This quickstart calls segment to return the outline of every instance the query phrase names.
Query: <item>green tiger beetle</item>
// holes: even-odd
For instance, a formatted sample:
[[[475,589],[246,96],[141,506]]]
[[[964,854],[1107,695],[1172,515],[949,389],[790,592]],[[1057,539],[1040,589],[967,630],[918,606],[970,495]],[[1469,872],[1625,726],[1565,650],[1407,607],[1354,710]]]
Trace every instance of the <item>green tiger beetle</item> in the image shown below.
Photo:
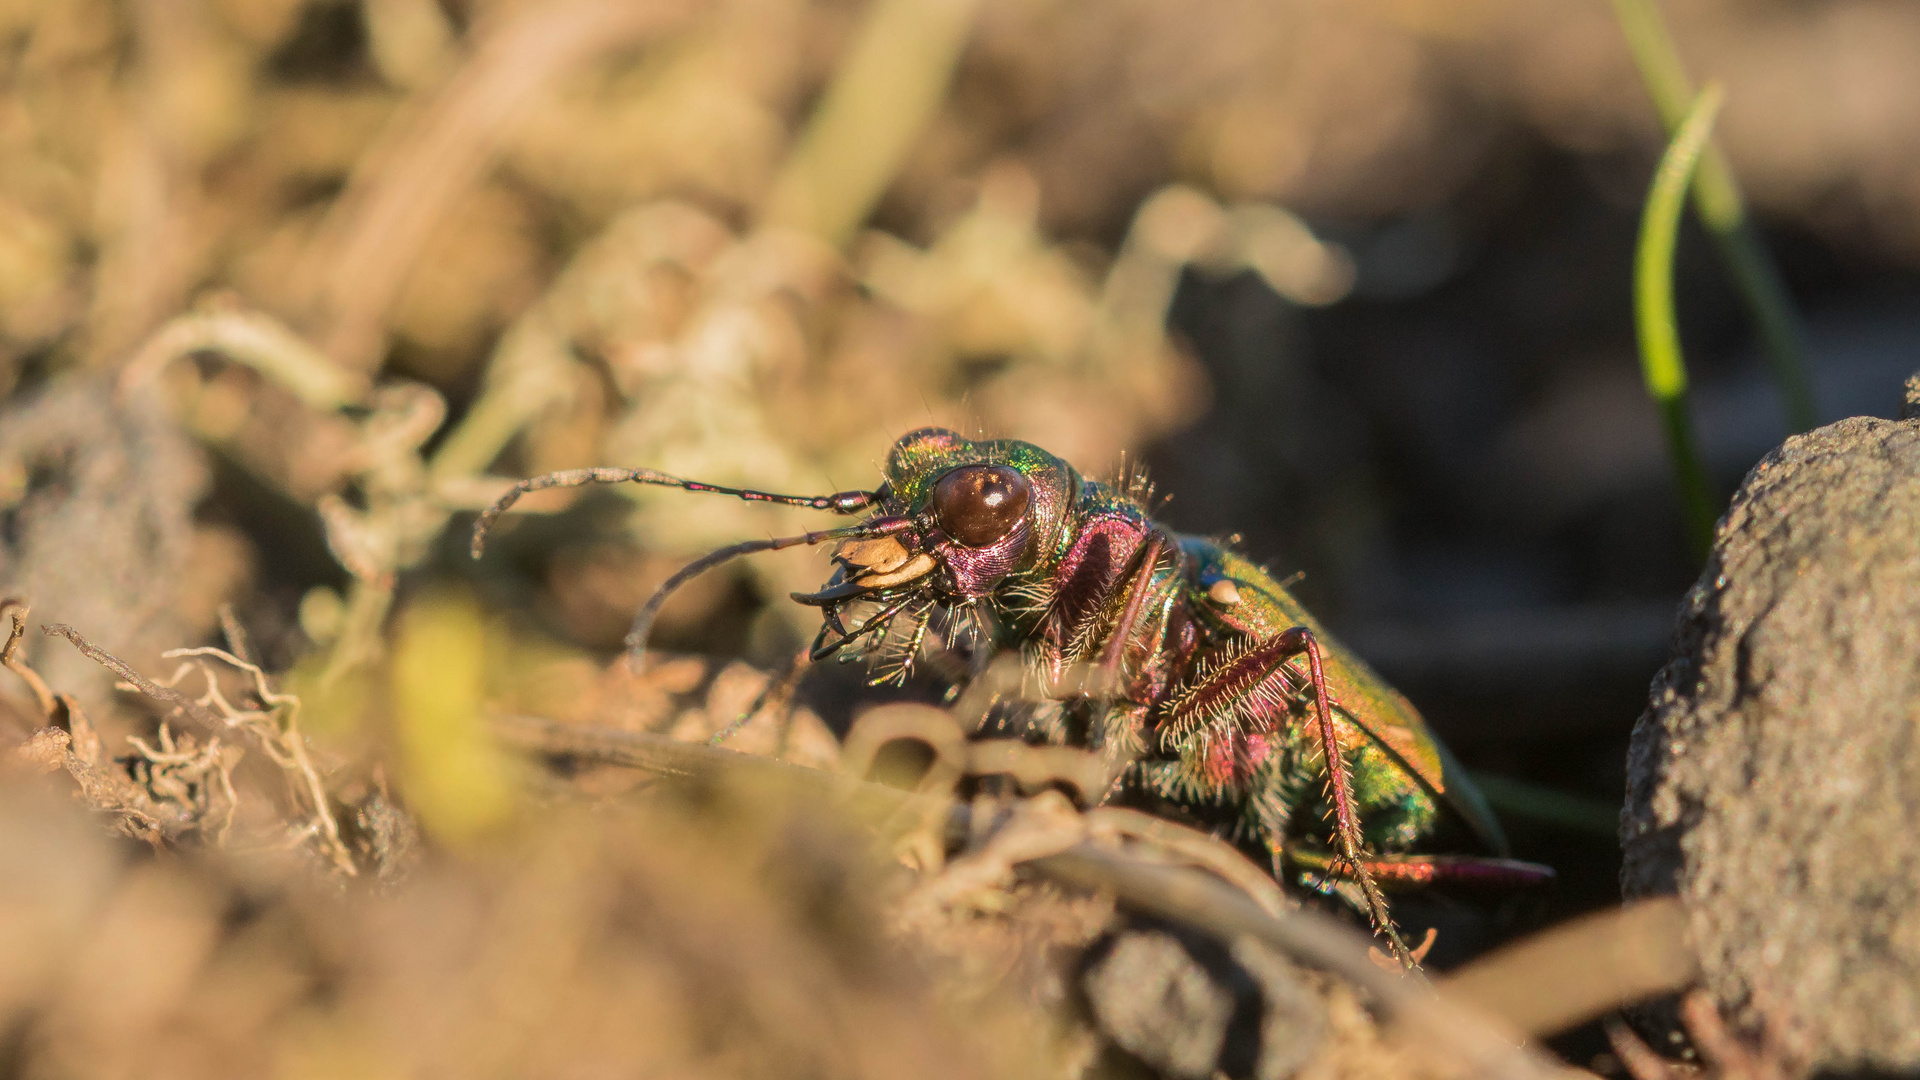
[[[576,469],[523,481],[481,516],[474,531],[475,555],[491,522],[526,491],[596,482],[637,482],[866,517],[854,526],[732,545],[700,559],[669,579],[636,617],[628,655],[639,656],[659,604],[678,584],[718,563],[753,552],[836,541],[834,574],[821,590],[792,598],[823,611],[811,658],[863,655],[883,661],[874,681],[902,678],[934,623],[977,628],[980,655],[1016,648],[1042,685],[1057,685],[1070,668],[1089,666],[1106,676],[1087,719],[1027,723],[1026,733],[1099,749],[1117,764],[1108,799],[1170,810],[1265,854],[1278,877],[1348,896],[1404,963],[1413,963],[1387,909],[1383,890],[1445,885],[1514,890],[1551,880],[1552,869],[1507,858],[1507,843],[1487,804],[1410,703],[1331,637],[1268,572],[1214,540],[1176,534],[1151,519],[1143,483],[1096,483],[1036,445],[1012,440],[972,441],[946,429],[928,428],[906,434],[891,447],[879,488],[820,496],[787,496],[689,481],[644,469]],[[1449,834],[1481,852],[1459,856],[1420,853]]]

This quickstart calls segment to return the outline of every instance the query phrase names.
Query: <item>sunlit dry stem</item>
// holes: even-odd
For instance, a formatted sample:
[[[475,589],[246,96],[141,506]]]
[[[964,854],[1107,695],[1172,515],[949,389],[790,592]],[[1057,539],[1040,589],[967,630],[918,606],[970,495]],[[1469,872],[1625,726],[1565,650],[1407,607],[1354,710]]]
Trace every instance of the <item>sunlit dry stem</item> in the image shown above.
[[[252,664],[252,650],[249,636],[230,603],[222,603],[217,612],[223,635],[228,644],[228,653],[243,664]]]
[[[144,696],[174,707],[210,733],[245,726],[245,715],[233,710],[219,696],[212,674],[202,667],[211,693],[204,701],[192,699],[178,690],[143,676],[119,658],[96,645],[69,625],[53,624],[42,626],[43,634],[64,637],[83,654],[113,672]],[[295,719],[297,710],[290,708],[284,715],[283,726],[272,726],[287,760],[276,753],[275,741],[254,730],[263,748],[282,765],[299,769],[308,795],[315,804],[314,817],[336,866],[348,877],[358,873],[332,813],[325,788],[309,758]],[[264,673],[258,666],[211,647],[171,651],[169,657],[213,656],[252,674],[264,703],[272,707],[298,700],[288,695],[276,695],[267,690]],[[216,700],[230,713],[225,716],[210,705]]]
[[[1095,836],[1113,835],[1150,844],[1188,864],[1204,869],[1245,893],[1268,914],[1276,918],[1286,918],[1298,905],[1289,901],[1275,881],[1237,849],[1214,838],[1136,809],[1103,805],[1087,813],[1088,825]]]
[[[1420,976],[1384,972],[1369,960],[1365,942],[1338,921],[1311,909],[1288,908],[1285,918],[1275,918],[1257,899],[1208,873],[1157,863],[1092,842],[1024,863],[1040,876],[1072,887],[1109,893],[1129,906],[1188,925],[1223,942],[1252,937],[1304,963],[1351,981],[1415,1037],[1427,1040],[1463,1058],[1465,1074],[1505,1080],[1551,1080],[1561,1075],[1536,1051],[1518,1045],[1479,1014],[1434,993]],[[545,756],[634,767],[665,779],[696,780],[733,775],[767,787],[782,783],[832,796],[853,813],[896,818],[904,807],[945,806],[948,832],[956,843],[968,833],[969,807],[863,780],[648,733],[609,729],[522,716],[496,716],[491,725],[507,744]],[[1164,821],[1140,838],[1161,846],[1178,825]],[[1226,844],[1202,833],[1192,833],[1189,845]],[[1094,826],[1131,824],[1106,817]],[[1224,852],[1207,865],[1232,858]],[[1176,853],[1193,862],[1191,850]]]
[[[226,720],[210,708],[169,687],[163,686],[142,675],[116,656],[97,646],[72,627],[56,623],[42,626],[45,635],[64,637],[85,656],[114,673],[144,696],[167,704],[190,718],[205,731],[216,733],[229,727]]]
[[[873,505],[878,499],[877,493],[869,491],[847,491],[825,496],[793,496],[720,486],[682,479],[648,469],[595,467],[552,472],[521,481],[495,501],[476,519],[470,550],[473,557],[478,559],[483,554],[485,538],[493,523],[525,494],[550,488],[583,486],[592,483],[620,483],[629,482],[666,486],[688,491],[729,495],[745,500],[803,507],[843,514],[856,513]]]
[[[164,659],[190,658],[205,680],[207,693],[198,703],[216,708],[229,726],[247,729],[258,741],[261,748],[280,768],[298,774],[298,780],[288,776],[289,787],[303,791],[314,807],[314,823],[336,867],[349,877],[359,874],[335,818],[325,787],[309,754],[298,723],[299,697],[271,691],[265,671],[252,661],[213,646],[169,650],[161,654]],[[211,670],[200,660],[204,657],[216,658],[251,676],[255,695],[268,712],[241,712],[226,701]],[[226,821],[220,832],[221,842],[230,828],[236,804],[230,800]],[[222,772],[221,779],[231,797],[231,778]],[[177,683],[182,672],[177,672],[168,688]]]
[[[19,642],[24,633],[30,608],[23,600],[8,598],[0,602],[0,613],[11,614],[12,626],[4,647],[0,647],[0,664],[15,672],[31,689],[44,716],[52,723],[58,708],[55,696],[44,681],[19,655]]]

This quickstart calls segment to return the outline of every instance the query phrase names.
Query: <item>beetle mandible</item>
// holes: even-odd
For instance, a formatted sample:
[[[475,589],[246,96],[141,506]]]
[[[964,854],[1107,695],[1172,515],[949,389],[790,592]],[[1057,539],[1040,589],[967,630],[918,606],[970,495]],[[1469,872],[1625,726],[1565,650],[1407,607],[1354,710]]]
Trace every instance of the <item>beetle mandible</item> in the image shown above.
[[[526,491],[596,482],[638,482],[867,517],[854,526],[731,545],[696,561],[668,579],[637,615],[628,648],[638,656],[658,606],[679,583],[719,563],[752,552],[837,541],[832,578],[819,591],[792,597],[823,611],[812,659],[855,650],[890,663],[876,678],[902,678],[936,619],[979,627],[986,650],[1017,648],[1045,686],[1082,664],[1103,676],[1089,721],[1051,724],[1048,735],[1105,751],[1117,766],[1109,795],[1170,808],[1266,852],[1278,877],[1290,870],[1329,887],[1344,883],[1398,957],[1410,963],[1381,889],[1445,883],[1520,888],[1552,877],[1551,869],[1510,859],[1504,837],[1484,800],[1409,702],[1331,638],[1273,576],[1218,541],[1173,533],[1152,519],[1142,485],[1087,481],[1067,462],[1028,442],[969,439],[944,429],[926,427],[901,437],[891,448],[877,489],[793,497],[690,481],[645,469],[578,469],[524,480],[481,515],[474,529],[475,556],[492,522]],[[1433,855],[1418,850],[1449,822],[1468,833],[1481,855]]]

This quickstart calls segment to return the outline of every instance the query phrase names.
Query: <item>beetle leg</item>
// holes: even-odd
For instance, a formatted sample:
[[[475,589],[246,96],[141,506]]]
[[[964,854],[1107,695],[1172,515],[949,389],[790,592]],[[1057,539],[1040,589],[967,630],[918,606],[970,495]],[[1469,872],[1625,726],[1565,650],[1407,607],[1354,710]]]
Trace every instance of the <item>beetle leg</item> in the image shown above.
[[[775,725],[782,730],[780,741],[783,746],[787,739],[786,731],[793,719],[794,693],[810,659],[810,650],[802,649],[790,658],[782,671],[769,677],[768,681],[744,710],[732,721],[709,738],[709,745],[721,746],[772,701],[780,711]]]
[[[1506,858],[1464,855],[1400,855],[1365,857],[1358,862],[1383,890],[1416,889],[1434,885],[1479,888],[1507,892],[1543,885],[1555,879],[1554,870],[1543,865]],[[1353,880],[1345,858],[1289,847],[1283,854],[1286,861],[1332,878]]]
[[[838,652],[853,642],[876,631],[883,632],[890,627],[892,619],[912,601],[910,596],[887,606],[850,631],[846,629],[837,608],[828,615],[809,652],[809,661],[818,662]],[[830,629],[841,635],[831,642],[825,640]]]
[[[910,616],[914,621],[906,639],[898,646],[899,652],[892,658],[885,660],[884,664],[869,680],[869,685],[875,686],[886,685],[904,686],[921,649],[933,616],[934,604],[928,603]]]
[[[1124,663],[1126,649],[1152,587],[1153,572],[1165,549],[1164,540],[1155,533],[1144,543],[1139,566],[1128,579],[1126,600],[1102,650],[1096,670],[1096,685],[1090,689],[1094,695],[1105,699],[1101,727],[1104,742],[1113,758],[1110,766],[1116,781],[1139,754],[1141,734],[1148,709],[1146,705],[1130,702],[1126,708],[1116,708],[1115,699],[1125,698],[1127,691]]]
[[[1410,951],[1401,938],[1388,912],[1383,894],[1361,855],[1360,827],[1352,792],[1352,782],[1348,764],[1340,750],[1328,696],[1320,649],[1313,633],[1308,627],[1293,627],[1273,639],[1282,661],[1303,652],[1308,660],[1319,737],[1336,819],[1335,836],[1341,859],[1352,871],[1352,876],[1364,894],[1373,924],[1388,940],[1396,958],[1409,967],[1415,966]]]
[[[1126,602],[1102,652],[1100,667],[1104,675],[1113,680],[1115,691],[1119,689],[1119,680],[1124,676],[1123,665],[1125,650],[1152,584],[1152,576],[1163,550],[1163,542],[1156,533],[1145,544],[1139,568],[1129,581]]]
[[[1409,964],[1411,956],[1390,918],[1383,895],[1363,861],[1361,834],[1349,765],[1340,749],[1319,646],[1310,628],[1297,626],[1253,644],[1210,671],[1177,698],[1163,721],[1172,732],[1189,731],[1230,718],[1238,725],[1246,708],[1260,701],[1277,710],[1283,706],[1286,692],[1275,685],[1284,681],[1287,662],[1297,656],[1305,655],[1314,713],[1313,732],[1322,750],[1327,786],[1334,816],[1333,845],[1340,862],[1352,870],[1349,875],[1362,891],[1372,924],[1387,939],[1397,959]]]

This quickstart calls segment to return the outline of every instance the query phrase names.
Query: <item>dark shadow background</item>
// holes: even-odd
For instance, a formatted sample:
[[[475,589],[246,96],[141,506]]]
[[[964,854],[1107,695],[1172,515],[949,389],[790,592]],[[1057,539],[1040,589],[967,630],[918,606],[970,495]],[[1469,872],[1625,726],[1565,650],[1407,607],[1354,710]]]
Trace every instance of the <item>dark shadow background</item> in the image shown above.
[[[1468,767],[1484,775],[1519,856],[1555,865],[1561,878],[1537,917],[1544,923],[1618,903],[1619,853],[1604,812],[1623,797],[1627,741],[1665,651],[1677,601],[1696,576],[1648,402],[1639,392],[1628,279],[1638,215],[1594,181],[1594,165],[1533,144],[1434,212],[1390,222],[1326,226],[1360,252],[1357,295],[1328,309],[1299,309],[1253,276],[1185,276],[1169,323],[1202,357],[1217,389],[1203,422],[1156,443],[1148,460],[1169,501],[1161,513],[1184,531],[1241,535],[1246,549],[1280,576],[1305,572],[1294,589],[1358,653],[1409,696]],[[1903,377],[1920,368],[1920,281],[1909,268],[1775,221],[1764,232],[1806,315],[1822,422],[1850,415],[1897,416]],[[1688,226],[1678,256],[1684,341],[1717,492],[1724,498],[1785,429],[1741,306],[1697,227]],[[1499,778],[1516,778],[1590,801],[1585,824],[1569,824],[1496,787]],[[1555,1041],[1571,1061],[1589,1063],[1606,1048],[1596,1024]]]

